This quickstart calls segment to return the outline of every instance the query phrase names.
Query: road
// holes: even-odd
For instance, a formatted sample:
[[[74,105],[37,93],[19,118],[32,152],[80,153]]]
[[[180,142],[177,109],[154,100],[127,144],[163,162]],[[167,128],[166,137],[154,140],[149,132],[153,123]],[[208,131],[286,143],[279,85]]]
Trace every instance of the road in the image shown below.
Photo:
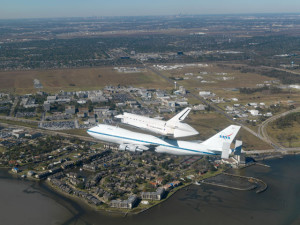
[[[286,69],[274,67],[266,66],[262,66],[260,67],[270,69],[286,72],[291,73],[296,75],[300,75],[300,73],[298,71],[294,71]]]
[[[266,130],[266,126],[267,127],[269,123],[274,121],[291,113],[298,112],[300,111],[300,107],[297,108],[289,111],[287,111],[282,113],[274,116],[266,120],[261,124],[258,127],[258,133],[259,137],[267,142],[272,145],[274,145],[274,141],[270,138]],[[283,150],[284,147],[277,143],[276,142],[275,148],[277,148],[279,150]]]
[[[14,116],[15,107],[16,107],[19,101],[19,97],[15,97],[14,103],[13,104],[11,108],[10,115],[10,116]]]
[[[26,123],[38,124],[40,121],[38,121],[26,119],[17,118],[12,116],[0,116],[0,119],[3,120],[7,120]]]

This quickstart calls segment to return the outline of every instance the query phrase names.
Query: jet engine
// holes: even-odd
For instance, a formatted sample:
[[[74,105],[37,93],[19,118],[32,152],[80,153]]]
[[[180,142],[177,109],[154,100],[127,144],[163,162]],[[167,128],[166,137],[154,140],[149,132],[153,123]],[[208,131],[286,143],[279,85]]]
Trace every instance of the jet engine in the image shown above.
[[[148,148],[144,146],[141,146],[129,144],[122,144],[119,146],[119,150],[122,151],[138,152],[142,152],[146,150],[148,150]]]

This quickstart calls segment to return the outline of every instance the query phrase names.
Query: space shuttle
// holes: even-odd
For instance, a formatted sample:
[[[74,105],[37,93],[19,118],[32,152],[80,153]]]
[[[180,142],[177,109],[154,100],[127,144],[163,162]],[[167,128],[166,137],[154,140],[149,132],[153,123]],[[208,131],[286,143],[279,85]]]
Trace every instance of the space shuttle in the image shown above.
[[[114,116],[117,118],[121,119],[121,122],[135,127],[149,131],[165,136],[176,138],[191,136],[199,134],[199,132],[194,129],[194,128],[187,124],[182,122],[187,116],[191,110],[191,108],[187,107],[168,121],[152,118],[147,117],[129,113],[124,113],[121,115]]]

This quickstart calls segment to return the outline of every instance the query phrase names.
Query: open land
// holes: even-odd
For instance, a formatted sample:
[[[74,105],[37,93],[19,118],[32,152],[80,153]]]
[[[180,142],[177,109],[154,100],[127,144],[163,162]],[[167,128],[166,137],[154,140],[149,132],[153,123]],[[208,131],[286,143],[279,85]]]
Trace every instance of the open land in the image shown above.
[[[18,71],[0,72],[0,90],[18,94],[34,93],[36,90],[33,85],[33,80],[38,79],[43,86],[43,91],[51,93],[55,93],[61,90],[68,91],[92,90],[104,88],[106,85],[110,85],[114,86],[118,85],[125,86],[123,85],[141,86],[147,88],[157,88],[162,87],[166,84],[164,80],[151,72],[135,73],[119,73],[114,70],[113,67],[104,67],[100,68],[94,68],[72,69],[48,70],[26,71]]]
[[[233,155],[230,162],[225,162],[213,157],[192,157],[159,155],[151,152],[135,153],[120,153],[117,146],[110,146],[87,137],[86,130],[98,123],[119,124],[114,115],[129,112],[151,117],[160,117],[166,120],[185,107],[193,108],[185,121],[199,131],[199,135],[187,138],[187,140],[204,140],[232,123],[243,126],[236,139],[243,141],[243,151],[252,156],[268,154],[279,155],[300,150],[300,119],[298,111],[300,105],[299,50],[300,20],[297,14],[280,15],[280,22],[276,15],[230,16],[192,16],[135,18],[88,18],[82,23],[81,19],[49,19],[46,24],[44,20],[0,21],[0,121],[3,126],[0,130],[0,166],[12,167],[12,171],[22,176],[40,180],[47,179],[54,188],[74,197],[81,199],[99,209],[135,212],[149,208],[168,198],[173,192],[194,182],[217,174],[231,166],[238,167],[242,162]],[[223,184],[223,175],[210,179]]]

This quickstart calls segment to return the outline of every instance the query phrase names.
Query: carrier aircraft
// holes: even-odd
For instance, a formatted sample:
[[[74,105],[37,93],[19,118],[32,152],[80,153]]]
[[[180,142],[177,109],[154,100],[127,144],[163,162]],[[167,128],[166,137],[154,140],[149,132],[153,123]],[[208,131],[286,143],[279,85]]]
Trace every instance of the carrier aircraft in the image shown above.
[[[236,125],[231,125],[226,128],[208,139],[202,142],[184,141],[174,139],[170,139],[166,137],[162,138],[147,134],[140,133],[131,131],[115,126],[103,124],[100,124],[92,128],[87,131],[88,134],[97,139],[102,141],[119,145],[119,150],[124,151],[139,152],[153,150],[159,153],[166,153],[176,155],[220,155],[224,158],[228,158],[229,155],[234,149],[230,149],[231,144],[238,132],[241,127]],[[236,146],[235,149],[240,148],[242,146]]]

